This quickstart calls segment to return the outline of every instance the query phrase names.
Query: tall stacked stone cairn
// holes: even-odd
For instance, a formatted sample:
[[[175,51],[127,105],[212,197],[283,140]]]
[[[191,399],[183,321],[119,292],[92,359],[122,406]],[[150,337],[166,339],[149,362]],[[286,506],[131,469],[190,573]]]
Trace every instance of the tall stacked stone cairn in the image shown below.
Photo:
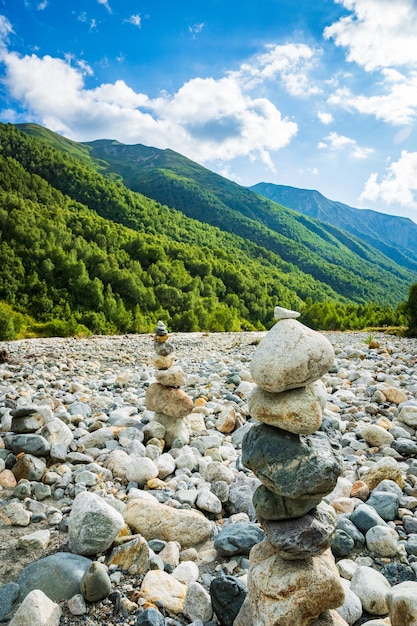
[[[188,426],[185,418],[193,411],[193,400],[181,388],[185,383],[185,375],[183,370],[179,365],[175,365],[174,345],[170,340],[166,326],[162,321],[158,321],[155,329],[154,340],[154,348],[156,355],[154,359],[155,374],[156,382],[150,384],[146,393],[145,402],[148,410],[154,411],[154,420],[162,425],[165,430],[164,438],[166,447],[170,448],[176,440],[183,445],[188,444],[190,436]]]
[[[262,482],[252,497],[258,519],[266,535],[266,539],[251,549],[248,582],[248,596],[234,623],[240,625],[251,623],[255,626],[309,626],[313,624],[339,625],[345,623],[334,609],[344,603],[344,592],[330,547],[335,529],[335,517],[330,506],[321,500],[333,490],[343,468],[336,448],[325,433],[319,430],[326,401],[326,388],[320,380],[334,361],[333,347],[326,338],[297,321],[299,313],[276,306],[274,313],[277,322],[261,341],[254,354],[251,364],[251,372],[256,385],[248,401],[249,414],[259,422],[252,426],[245,436],[242,445],[242,462]]]

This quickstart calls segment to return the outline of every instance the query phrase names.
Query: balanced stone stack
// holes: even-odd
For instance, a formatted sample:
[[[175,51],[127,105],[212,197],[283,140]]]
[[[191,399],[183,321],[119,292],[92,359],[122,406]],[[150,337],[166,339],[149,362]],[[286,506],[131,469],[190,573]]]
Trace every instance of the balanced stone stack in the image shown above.
[[[234,624],[251,623],[255,626],[309,626],[313,624],[339,625],[345,623],[334,610],[344,603],[344,592],[330,547],[335,530],[335,516],[330,506],[321,500],[333,490],[343,468],[338,452],[324,432],[319,430],[326,401],[326,389],[320,379],[328,370],[334,359],[333,347],[326,338],[297,321],[299,313],[276,306],[275,317],[278,321],[260,342],[251,362],[251,372],[256,385],[248,400],[249,413],[258,421],[246,434],[242,444],[242,460],[244,465],[252,470],[261,483],[254,494],[253,501],[259,522],[266,534],[266,539],[251,549],[248,582],[248,597]]]
[[[158,321],[154,336],[154,347],[156,354],[154,361],[156,382],[150,384],[147,390],[145,400],[147,409],[154,412],[154,420],[164,427],[164,438],[166,447],[171,447],[176,440],[181,445],[188,444],[190,435],[187,423],[185,419],[193,410],[193,400],[181,388],[185,383],[185,374],[181,367],[175,364],[174,346],[170,340],[166,326],[162,321]]]

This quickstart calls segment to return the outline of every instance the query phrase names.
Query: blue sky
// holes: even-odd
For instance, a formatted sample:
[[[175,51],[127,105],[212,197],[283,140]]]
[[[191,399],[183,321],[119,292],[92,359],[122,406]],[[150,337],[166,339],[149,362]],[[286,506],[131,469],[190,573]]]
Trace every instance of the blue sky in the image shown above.
[[[262,181],[318,190],[334,201],[417,219],[417,0],[176,0],[0,0],[0,122],[36,122],[79,142],[105,138],[175,150],[245,186]]]

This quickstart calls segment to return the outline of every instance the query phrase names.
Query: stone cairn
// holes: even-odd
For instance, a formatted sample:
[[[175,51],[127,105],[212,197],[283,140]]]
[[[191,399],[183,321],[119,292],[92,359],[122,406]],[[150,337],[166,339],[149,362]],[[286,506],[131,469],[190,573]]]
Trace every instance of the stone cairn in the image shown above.
[[[155,329],[154,340],[154,348],[156,355],[154,359],[155,374],[156,382],[150,384],[146,393],[145,402],[148,410],[154,411],[154,421],[161,423],[165,430],[164,438],[166,447],[170,448],[176,440],[181,445],[188,445],[190,436],[188,426],[185,418],[193,411],[193,400],[181,388],[185,383],[185,374],[181,367],[175,364],[174,345],[170,340],[166,326],[162,321],[158,321]]]
[[[330,547],[336,526],[334,512],[322,499],[333,490],[343,468],[341,459],[325,432],[319,430],[326,401],[326,389],[320,379],[328,370],[334,359],[333,347],[326,338],[297,321],[299,313],[276,306],[274,313],[277,322],[261,341],[254,354],[251,364],[251,372],[256,385],[248,400],[249,413],[258,422],[246,433],[242,445],[242,460],[244,465],[252,470],[261,483],[254,493],[253,500],[259,522],[266,534],[266,539],[251,549],[248,582],[248,595],[235,621],[235,626],[309,626],[316,623],[336,626],[345,623],[334,609],[344,604],[344,594],[339,575]]]

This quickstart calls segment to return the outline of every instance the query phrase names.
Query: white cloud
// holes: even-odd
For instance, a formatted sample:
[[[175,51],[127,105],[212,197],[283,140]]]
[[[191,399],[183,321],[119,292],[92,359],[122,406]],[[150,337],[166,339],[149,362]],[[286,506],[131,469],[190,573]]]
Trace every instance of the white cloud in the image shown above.
[[[48,0],[44,0],[40,2],[39,2],[37,6],[37,10],[41,11],[45,9],[48,5]]]
[[[266,81],[272,81],[278,78],[288,93],[294,96],[307,96],[320,93],[320,88],[312,79],[310,73],[315,66],[322,50],[313,49],[305,44],[296,44],[292,43],[283,45],[267,45],[267,52],[256,55],[247,63],[242,64],[238,72],[230,73],[248,86],[253,87]]]
[[[189,31],[193,36],[193,38],[202,31],[205,26],[205,25],[204,21],[203,23],[195,24],[194,25],[189,27]]]
[[[340,88],[329,98],[328,103],[349,110],[373,116],[387,123],[397,125],[407,125],[413,122],[417,115],[417,48],[416,43],[417,4],[415,0],[334,0],[353,13],[326,28],[323,34],[325,39],[332,39],[336,45],[345,48],[347,59],[363,69],[369,74],[362,92],[358,95],[348,88]]]
[[[334,151],[346,150],[353,158],[362,159],[366,158],[375,151],[370,148],[359,146],[355,140],[335,132],[333,132],[326,136],[322,142],[319,142],[318,147],[321,149],[328,149]]]
[[[382,68],[416,64],[417,60],[416,32],[417,8],[415,0],[334,0],[353,13],[352,15],[344,17],[324,30],[324,37],[328,39],[332,38],[337,46],[348,48],[347,59],[356,63],[369,71]]]
[[[112,11],[110,6],[108,0],[97,0],[98,3],[103,5],[107,10],[110,13],[112,13]]]
[[[133,15],[132,15],[126,20],[125,21],[139,28],[141,28],[142,22],[141,17],[139,14],[135,14]]]
[[[334,120],[333,115],[327,112],[319,111],[317,115],[318,119],[324,124],[326,125],[331,124]]]
[[[280,112],[268,99],[251,97],[243,90],[236,77],[228,76],[218,80],[197,78],[187,82],[174,94],[162,93],[159,98],[151,99],[144,94],[137,93],[121,80],[92,89],[86,87],[85,78],[92,73],[91,68],[83,62],[68,57],[67,61],[50,57],[26,56],[6,52],[2,55],[6,70],[4,82],[11,96],[20,102],[32,116],[46,126],[71,138],[81,141],[101,137],[113,138],[126,143],[146,143],[162,148],[171,147],[201,162],[227,162],[238,156],[261,160],[273,169],[270,153],[288,144],[298,130],[295,123],[281,116]]]
[[[355,95],[348,89],[339,89],[328,100],[329,105],[338,105],[346,109],[355,110],[360,113],[372,115],[377,119],[396,125],[407,125],[413,122],[417,115],[417,70],[406,76],[396,71],[395,75],[389,72],[383,93],[376,95]]]
[[[3,43],[7,42],[8,37],[13,31],[12,25],[6,17],[2,15],[0,15],[0,39],[2,43]]]
[[[361,194],[360,201],[382,201],[389,205],[400,205],[411,208],[417,208],[417,152],[410,153],[406,151],[402,151],[399,161],[390,164],[385,175],[378,182],[378,173],[373,173],[369,177]]]

